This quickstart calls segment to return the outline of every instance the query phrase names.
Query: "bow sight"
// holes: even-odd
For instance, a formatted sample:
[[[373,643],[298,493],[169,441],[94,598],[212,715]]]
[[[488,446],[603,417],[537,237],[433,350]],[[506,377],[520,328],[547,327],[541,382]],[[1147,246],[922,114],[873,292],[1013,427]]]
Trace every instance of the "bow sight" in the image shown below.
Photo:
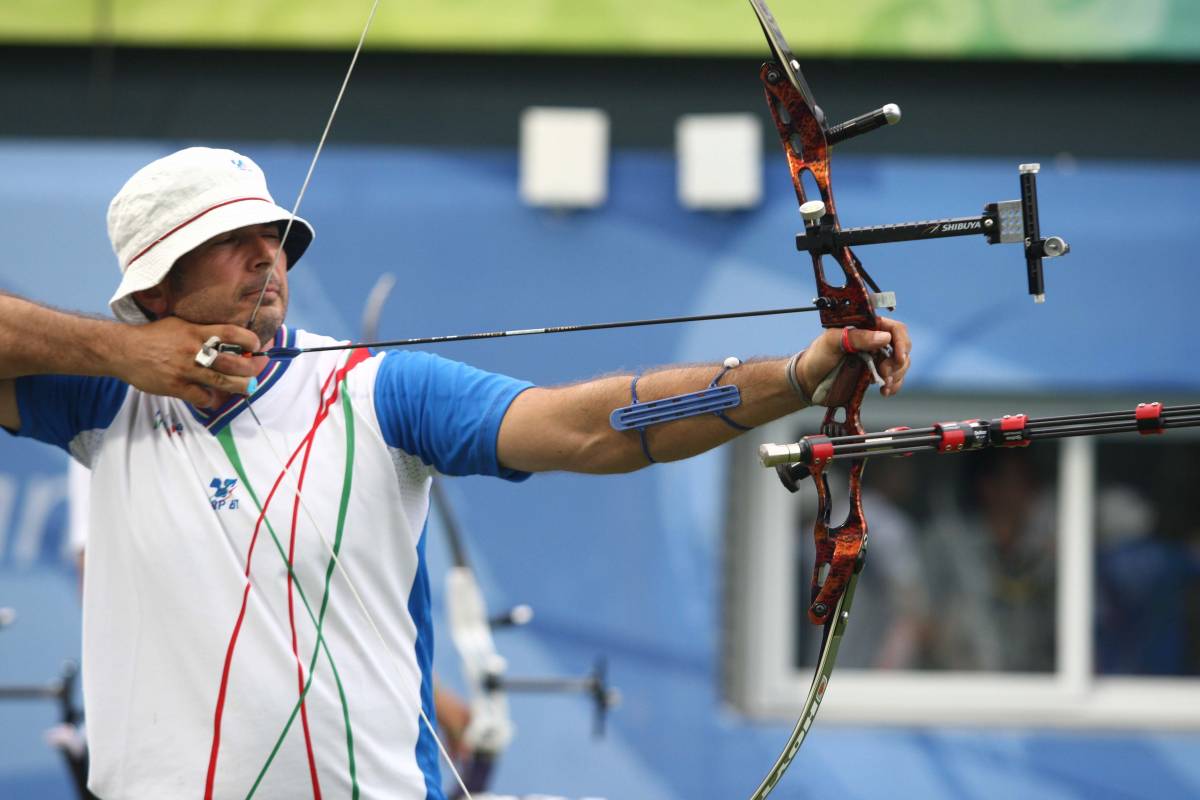
[[[807,201],[800,209],[807,231],[796,236],[796,249],[816,255],[830,255],[844,247],[982,234],[990,244],[1023,243],[1025,252],[1029,293],[1037,304],[1044,302],[1043,259],[1066,255],[1071,247],[1059,236],[1041,237],[1038,209],[1036,176],[1040,169],[1039,163],[1019,165],[1021,199],[988,203],[980,215],[862,227],[839,229],[827,213],[825,203],[820,200]],[[852,120],[839,127],[853,127],[861,120],[885,117],[890,109],[894,110],[894,120],[860,128],[842,138],[858,135],[899,120],[900,112],[898,106],[890,105]]]

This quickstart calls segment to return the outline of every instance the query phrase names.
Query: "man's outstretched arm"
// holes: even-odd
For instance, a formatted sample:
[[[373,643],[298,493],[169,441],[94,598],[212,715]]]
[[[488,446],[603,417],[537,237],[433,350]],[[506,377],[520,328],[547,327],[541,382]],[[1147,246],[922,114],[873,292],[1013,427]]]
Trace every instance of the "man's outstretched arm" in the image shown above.
[[[498,442],[498,459],[504,467],[524,471],[564,470],[594,473],[628,472],[649,464],[637,431],[615,431],[608,420],[612,410],[631,404],[630,375],[605,377],[564,387],[527,389],[513,401],[501,425]],[[805,397],[796,392],[787,376],[788,358],[746,362],[728,372],[720,383],[738,385],[742,404],[725,412],[731,420],[748,429],[802,409],[824,378],[846,357],[841,348],[842,329],[829,329],[816,339],[795,365],[795,377]],[[646,447],[655,461],[672,461],[696,455],[734,438],[741,432],[709,412],[647,428]],[[878,361],[878,370],[884,381],[881,393],[888,396],[899,390],[908,367],[911,344],[904,324],[880,318],[880,330],[850,330],[851,345],[860,352],[879,353],[891,345],[893,354]],[[718,364],[666,368],[646,373],[637,383],[638,400],[645,402],[705,389],[722,367]]]
[[[208,406],[212,391],[245,392],[249,378],[263,368],[262,359],[242,359],[223,354],[211,370],[195,365],[192,358],[210,335],[255,350],[259,344],[256,336],[244,328],[230,325],[196,325],[174,318],[136,326],[101,318],[55,310],[11,295],[0,294],[0,425],[15,430],[21,426],[13,379],[21,376],[39,374],[64,374],[114,377],[149,393],[179,397],[197,406]]]

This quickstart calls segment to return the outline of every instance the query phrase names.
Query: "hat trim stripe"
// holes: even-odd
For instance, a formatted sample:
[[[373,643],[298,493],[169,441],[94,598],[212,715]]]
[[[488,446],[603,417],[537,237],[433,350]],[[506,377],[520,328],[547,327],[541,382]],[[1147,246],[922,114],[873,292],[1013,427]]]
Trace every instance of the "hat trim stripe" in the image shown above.
[[[135,262],[159,244],[174,234],[212,211],[235,203],[247,201],[261,201],[274,204],[272,200],[266,197],[241,197],[219,203],[204,210],[187,220],[181,223],[151,243],[131,259],[126,265],[126,270]]]

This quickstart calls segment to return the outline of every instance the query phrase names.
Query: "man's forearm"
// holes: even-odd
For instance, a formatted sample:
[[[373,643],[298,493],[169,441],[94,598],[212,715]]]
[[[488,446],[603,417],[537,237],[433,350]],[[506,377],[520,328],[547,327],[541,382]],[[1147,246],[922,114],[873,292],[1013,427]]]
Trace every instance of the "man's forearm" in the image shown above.
[[[911,342],[904,324],[880,316],[877,329],[828,328],[818,336],[796,361],[784,358],[754,361],[739,365],[722,376],[721,385],[737,384],[741,404],[724,412],[739,428],[710,413],[646,427],[644,438],[636,430],[615,431],[608,422],[613,410],[631,404],[630,376],[608,377],[556,389],[531,389],[516,397],[501,423],[498,445],[499,461],[505,467],[525,471],[566,470],[596,473],[632,471],[653,461],[677,460],[701,453],[735,437],[745,428],[754,427],[802,408],[813,396],[819,404],[834,404],[847,387],[835,384],[837,366],[855,353],[872,354],[882,385],[879,391],[886,397],[899,391],[908,368]],[[665,368],[645,375],[638,382],[638,401],[652,401],[705,389],[722,368],[719,364]]]
[[[10,295],[0,294],[0,380],[33,374],[115,375],[120,352],[126,339],[126,325],[110,320],[59,311]]]
[[[741,404],[724,411],[725,418],[741,427],[736,427],[712,412],[649,426],[645,432],[646,447],[655,461],[672,461],[688,458],[731,440],[749,428],[753,428],[806,407],[809,403],[793,389],[785,374],[789,359],[771,359],[746,362],[725,373],[719,385],[737,385]],[[722,368],[721,363],[663,369],[645,374],[637,382],[638,401],[647,402],[706,389]],[[634,450],[631,458],[627,453],[622,469],[633,469],[648,463],[637,431],[618,432],[612,429],[605,414],[606,427],[612,434],[625,438],[625,450]],[[630,378],[619,379],[611,409],[631,404]]]
[[[506,417],[500,436],[501,461],[507,466],[528,471],[563,470],[596,473],[628,472],[648,465],[646,450],[656,462],[684,459],[718,446],[743,432],[711,412],[654,425],[645,429],[645,451],[638,430],[616,431],[609,422],[613,410],[631,404],[631,375],[605,377],[565,387],[531,390],[518,398]],[[752,428],[803,408],[806,404],[787,379],[788,358],[746,362],[725,373],[719,385],[738,385],[741,403],[725,411],[727,418],[743,428]],[[721,363],[667,368],[642,374],[637,383],[638,401],[647,402],[706,389],[722,368]]]

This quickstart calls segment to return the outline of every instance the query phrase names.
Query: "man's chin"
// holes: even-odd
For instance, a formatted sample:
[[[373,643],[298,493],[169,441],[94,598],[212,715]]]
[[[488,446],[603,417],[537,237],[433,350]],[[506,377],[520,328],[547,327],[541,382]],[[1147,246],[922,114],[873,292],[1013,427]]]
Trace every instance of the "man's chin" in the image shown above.
[[[237,312],[241,317],[234,324],[244,327],[248,327],[257,334],[264,347],[268,346],[283,323],[286,312],[286,305],[277,294],[271,292],[264,295],[261,303],[257,303],[258,299],[257,294],[244,296]]]
[[[283,323],[283,315],[278,313],[273,309],[261,309],[250,327],[252,331],[259,339],[263,347],[269,347]]]

